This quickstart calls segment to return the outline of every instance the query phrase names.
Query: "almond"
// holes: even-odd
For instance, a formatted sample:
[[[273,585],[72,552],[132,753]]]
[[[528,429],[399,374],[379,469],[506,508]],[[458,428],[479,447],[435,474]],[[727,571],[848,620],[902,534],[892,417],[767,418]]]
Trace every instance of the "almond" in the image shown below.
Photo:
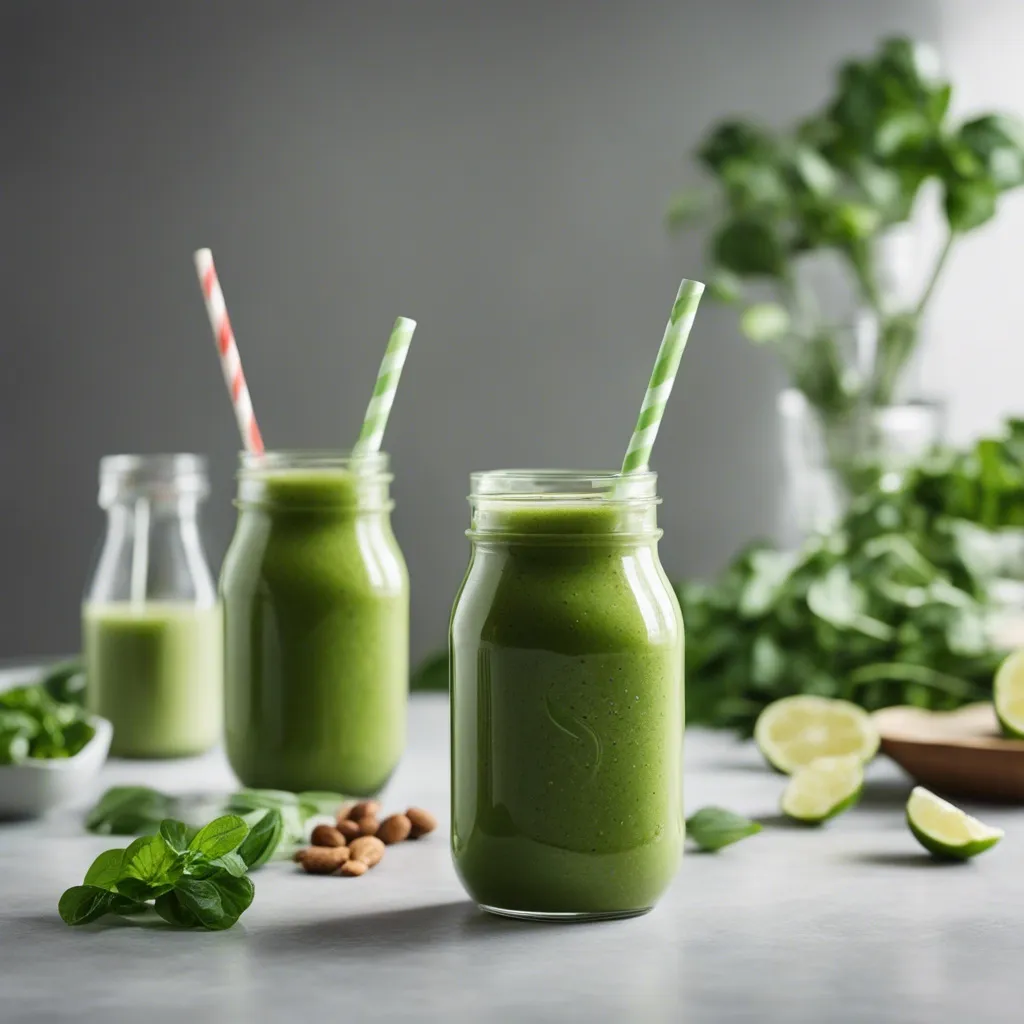
[[[351,860],[361,861],[369,867],[373,867],[380,861],[384,854],[385,846],[383,842],[375,836],[363,836],[354,840],[349,848]]]
[[[362,833],[358,824],[354,821],[346,820],[338,822],[337,828],[341,835],[348,841],[359,837]]]
[[[386,846],[403,841],[409,836],[412,826],[409,818],[403,814],[394,814],[385,819],[380,825],[375,834]]]
[[[408,808],[405,815],[411,823],[410,839],[417,839],[435,830],[438,824],[437,819],[432,813],[421,808]]]
[[[377,801],[370,800],[368,801],[361,801],[353,805],[349,810],[347,814],[348,819],[356,821],[366,817],[371,817],[376,818],[382,808]]]
[[[305,871],[312,874],[332,874],[345,862],[349,859],[350,853],[348,847],[332,847],[312,846],[297,852],[295,858]]]
[[[367,815],[355,821],[359,828],[361,836],[374,836],[377,832],[379,828],[379,823],[376,817]]]
[[[338,873],[343,876],[356,877],[366,873],[369,869],[366,863],[362,861],[350,859],[341,865]]]
[[[322,847],[332,847],[336,848],[345,846],[347,842],[346,837],[334,826],[327,824],[319,824],[312,831],[310,841],[313,846]]]

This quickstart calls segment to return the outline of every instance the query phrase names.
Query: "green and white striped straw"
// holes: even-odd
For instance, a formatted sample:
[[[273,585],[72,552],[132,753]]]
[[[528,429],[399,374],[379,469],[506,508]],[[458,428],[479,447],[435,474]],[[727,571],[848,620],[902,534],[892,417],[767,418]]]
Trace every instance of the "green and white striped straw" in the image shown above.
[[[388,418],[392,407],[402,371],[416,326],[416,321],[402,317],[398,317],[391,333],[385,354],[379,369],[373,395],[368,405],[359,437],[352,451],[357,454],[371,454],[380,450]]]
[[[680,285],[664,335],[636,425],[622,465],[621,475],[647,471],[651,453],[704,288],[704,283],[684,278]]]

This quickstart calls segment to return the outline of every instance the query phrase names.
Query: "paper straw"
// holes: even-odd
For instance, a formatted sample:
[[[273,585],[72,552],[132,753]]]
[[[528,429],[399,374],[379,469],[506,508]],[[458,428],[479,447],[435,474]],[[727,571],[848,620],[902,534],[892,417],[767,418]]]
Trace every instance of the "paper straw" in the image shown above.
[[[621,471],[622,475],[647,471],[651,453],[704,288],[701,282],[683,279],[678,291],[643,402],[638,420],[625,455]]]
[[[263,453],[264,446],[254,413],[243,371],[237,346],[210,250],[201,248],[194,253],[194,260],[213,335],[244,447],[248,452]]]
[[[150,505],[148,498],[138,498],[135,503],[130,578],[130,600],[133,605],[144,604],[146,596],[146,584],[148,575],[149,547]]]
[[[356,454],[371,454],[380,450],[383,436],[416,325],[415,320],[399,317],[395,322],[377,377],[373,395],[368,405],[359,437],[353,449]]]

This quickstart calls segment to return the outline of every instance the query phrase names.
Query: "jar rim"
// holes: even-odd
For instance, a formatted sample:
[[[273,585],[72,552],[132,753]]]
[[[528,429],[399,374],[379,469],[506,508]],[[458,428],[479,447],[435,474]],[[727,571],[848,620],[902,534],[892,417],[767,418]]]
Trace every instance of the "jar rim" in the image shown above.
[[[657,500],[657,473],[651,470],[623,475],[621,471],[561,469],[504,469],[472,472],[471,477],[471,499],[477,499],[540,502],[625,502]]]
[[[103,455],[99,464],[99,504],[105,508],[116,501],[119,495],[136,495],[168,500],[183,496],[205,497],[209,492],[207,457],[193,453],[123,454]]]
[[[382,451],[361,453],[348,449],[278,449],[261,452],[243,451],[239,453],[239,473],[288,470],[345,469],[360,475],[378,475],[387,473],[389,466],[389,455]]]

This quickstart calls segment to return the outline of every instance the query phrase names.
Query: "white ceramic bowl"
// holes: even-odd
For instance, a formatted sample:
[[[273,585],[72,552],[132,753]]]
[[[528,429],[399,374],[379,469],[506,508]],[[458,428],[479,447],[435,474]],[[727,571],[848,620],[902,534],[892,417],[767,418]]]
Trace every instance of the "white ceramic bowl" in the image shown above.
[[[111,723],[105,719],[94,716],[89,719],[95,730],[95,735],[77,754],[70,758],[30,759],[18,764],[0,766],[0,819],[13,819],[37,817],[59,806],[72,803],[86,793],[105,761],[109,750],[113,731]]]

